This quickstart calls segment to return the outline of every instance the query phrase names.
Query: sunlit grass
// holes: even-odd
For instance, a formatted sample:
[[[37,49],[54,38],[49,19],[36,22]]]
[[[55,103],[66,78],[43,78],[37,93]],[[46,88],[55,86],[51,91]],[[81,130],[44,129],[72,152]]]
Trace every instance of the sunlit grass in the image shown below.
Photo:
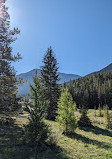
[[[94,114],[94,110],[89,110],[88,113],[88,117],[89,116],[93,124],[93,128],[77,128],[73,135],[65,136],[59,128],[57,123],[55,122],[46,120],[46,122],[49,126],[52,132],[51,136],[48,140],[48,146],[50,141],[51,143],[51,147],[46,150],[45,150],[40,153],[38,153],[38,159],[90,159],[111,159],[112,157],[112,130],[109,130],[105,129],[105,118],[103,117],[95,117]],[[25,145],[22,141],[22,129],[23,125],[28,123],[28,121],[27,117],[17,117],[16,119],[16,123],[17,125],[13,127],[0,127],[0,159],[10,159],[8,158],[15,159],[35,159],[35,147],[30,145]],[[77,119],[78,117],[79,119],[80,115],[77,111],[76,113]]]

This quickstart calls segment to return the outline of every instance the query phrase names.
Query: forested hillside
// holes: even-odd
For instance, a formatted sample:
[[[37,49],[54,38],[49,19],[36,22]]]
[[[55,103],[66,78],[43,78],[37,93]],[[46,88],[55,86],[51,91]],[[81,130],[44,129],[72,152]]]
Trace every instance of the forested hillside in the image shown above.
[[[69,90],[72,95],[74,100],[77,104],[78,107],[82,107],[83,106],[87,108],[98,108],[99,104],[103,107],[103,105],[107,104],[110,107],[108,108],[112,108],[112,72],[107,72],[109,73],[101,73],[97,75],[90,76],[81,78],[76,80],[77,81],[71,81],[68,87],[69,87]]]
[[[96,72],[94,72],[86,76],[94,75],[96,74],[96,75],[100,73],[112,72],[112,63],[102,69]]]

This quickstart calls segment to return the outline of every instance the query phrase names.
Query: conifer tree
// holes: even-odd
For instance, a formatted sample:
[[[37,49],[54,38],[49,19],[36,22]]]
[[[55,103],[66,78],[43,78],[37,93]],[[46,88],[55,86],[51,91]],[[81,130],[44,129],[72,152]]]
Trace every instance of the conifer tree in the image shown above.
[[[81,116],[78,122],[78,125],[81,127],[88,127],[92,126],[90,118],[87,116],[87,108],[86,110],[83,106],[81,113]]]
[[[100,103],[98,109],[99,113],[98,116],[101,117],[103,117],[102,109]]]
[[[59,125],[63,130],[65,134],[68,134],[73,133],[77,126],[77,123],[74,113],[76,110],[76,104],[73,104],[73,100],[71,94],[69,93],[67,88],[65,89],[63,89],[61,95],[60,99],[59,97],[58,108],[57,115],[56,119]]]
[[[112,117],[110,113],[109,114],[109,109],[108,105],[104,105],[104,109],[103,107],[104,112],[104,116],[106,120],[106,124],[105,122],[106,126],[106,128],[110,129],[108,128],[112,129]]]
[[[32,101],[29,105],[29,107],[27,103],[25,111],[26,109],[30,115],[29,119],[29,123],[26,127],[25,125],[25,137],[27,141],[32,141],[37,143],[38,144],[42,142],[44,142],[47,137],[49,131],[48,130],[48,126],[45,124],[44,119],[44,118],[48,104],[44,99],[44,88],[42,84],[41,85],[41,81],[37,76],[37,71],[36,74],[34,78],[33,79],[33,84],[30,85],[30,93],[31,91],[30,97]]]
[[[57,101],[59,97],[59,85],[57,83],[59,80],[59,75],[57,71],[58,71],[57,61],[53,52],[52,48],[50,46],[47,51],[43,59],[43,61],[44,65],[41,68],[41,75],[42,81],[45,87],[45,97],[48,101],[49,99],[49,104],[48,113],[47,111],[48,115],[47,118],[51,120],[54,120],[55,119],[57,106]]]
[[[0,109],[5,110],[9,110],[17,105],[16,96],[17,91],[16,82],[17,82],[15,76],[15,71],[13,67],[11,66],[11,62],[15,62],[20,59],[21,59],[21,57],[19,53],[17,55],[13,55],[12,53],[12,49],[11,44],[12,43],[16,40],[15,35],[20,33],[20,31],[19,30],[15,28],[12,30],[10,30],[10,17],[8,13],[8,9],[5,5],[6,0],[0,0]]]

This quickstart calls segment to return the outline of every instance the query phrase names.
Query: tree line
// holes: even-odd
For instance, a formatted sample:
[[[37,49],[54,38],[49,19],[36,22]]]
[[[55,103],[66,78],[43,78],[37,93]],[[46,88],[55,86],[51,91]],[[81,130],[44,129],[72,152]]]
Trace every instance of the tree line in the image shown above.
[[[68,88],[70,92],[71,93],[73,98],[76,103],[78,108],[85,107],[89,109],[93,109],[96,108],[96,110],[99,106],[99,105],[103,108],[104,105],[108,105],[108,106],[111,110],[112,106],[112,73],[110,72],[106,72],[108,73],[101,73],[97,75],[95,75],[83,77],[74,81],[71,81],[68,86]]]

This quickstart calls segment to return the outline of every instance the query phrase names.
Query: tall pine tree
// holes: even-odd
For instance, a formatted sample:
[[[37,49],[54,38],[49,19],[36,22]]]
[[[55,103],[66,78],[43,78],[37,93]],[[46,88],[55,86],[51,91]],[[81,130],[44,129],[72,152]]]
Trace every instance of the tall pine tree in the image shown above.
[[[52,48],[50,46],[47,51],[43,59],[43,61],[44,65],[41,68],[41,75],[42,81],[45,87],[45,97],[48,101],[49,100],[48,116],[47,117],[48,119],[53,120],[55,119],[57,106],[57,101],[59,97],[59,85],[57,83],[59,80],[59,76],[58,71],[57,73],[59,67],[57,65],[57,61],[53,52]]]
[[[11,42],[12,44],[16,39],[15,35],[20,33],[20,32],[17,27],[12,30],[10,30],[10,16],[8,13],[8,9],[5,5],[6,0],[0,0],[0,109],[5,110],[9,110],[17,104],[16,101],[16,95],[17,91],[16,82],[17,82],[15,76],[15,71],[13,67],[11,66],[11,62],[14,62],[20,59],[21,57],[19,53],[17,55],[13,55],[12,52]]]

